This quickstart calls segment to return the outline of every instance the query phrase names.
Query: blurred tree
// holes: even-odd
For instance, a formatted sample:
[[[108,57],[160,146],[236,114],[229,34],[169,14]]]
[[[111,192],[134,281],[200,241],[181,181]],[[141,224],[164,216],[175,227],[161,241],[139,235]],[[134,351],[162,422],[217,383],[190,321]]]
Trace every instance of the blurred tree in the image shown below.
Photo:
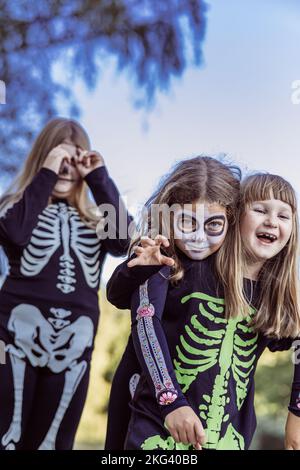
[[[0,134],[1,150],[0,163],[2,172],[13,173],[20,164],[21,158],[27,151],[29,141],[48,119],[57,114],[57,103],[59,98],[67,103],[69,116],[78,117],[79,111],[72,89],[73,77],[81,79],[91,89],[96,85],[105,57],[111,56],[115,57],[118,70],[126,70],[137,88],[142,94],[142,100],[138,104],[148,106],[155,98],[155,92],[159,89],[168,89],[172,76],[181,76],[190,58],[198,65],[202,62],[201,49],[205,31],[205,14],[207,7],[204,0],[55,0],[0,0],[0,79],[6,83],[7,105],[0,105]],[[55,77],[55,67],[56,63],[63,63],[65,75],[69,80],[65,83]]]

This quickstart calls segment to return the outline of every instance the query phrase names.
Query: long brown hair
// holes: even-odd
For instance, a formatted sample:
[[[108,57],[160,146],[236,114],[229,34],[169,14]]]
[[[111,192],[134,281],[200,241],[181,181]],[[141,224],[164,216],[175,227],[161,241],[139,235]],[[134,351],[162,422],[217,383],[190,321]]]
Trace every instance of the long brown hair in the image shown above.
[[[217,203],[225,208],[228,222],[228,231],[225,238],[233,239],[232,233],[236,224],[236,215],[239,198],[241,171],[237,166],[227,164],[209,156],[198,156],[179,162],[161,181],[158,188],[146,203],[146,220],[142,219],[141,235],[153,236],[151,210],[153,205],[161,206],[166,205],[170,207],[176,204],[182,205],[191,203],[197,200],[201,200],[207,203]],[[171,223],[169,240],[170,246],[166,251],[168,255],[173,257],[175,263],[170,281],[174,283],[180,280],[184,275],[184,269],[175,249],[174,234]],[[243,300],[242,289],[239,297],[233,289],[226,288],[228,283],[226,278],[225,292],[225,306],[230,311],[236,311]],[[224,281],[226,275],[223,268],[223,264],[217,260],[224,258],[224,249],[222,244],[217,253],[216,269],[220,280]],[[232,272],[240,276],[239,260],[235,259],[232,265]],[[157,232],[163,234],[163,221],[161,219]],[[131,248],[140,242],[140,236],[132,242]]]
[[[260,298],[258,303],[259,307],[252,321],[254,329],[268,335],[279,338],[284,337],[297,337],[300,333],[299,282],[298,278],[299,236],[296,193],[290,183],[278,175],[259,173],[248,177],[242,182],[239,215],[241,219],[245,210],[252,202],[266,200],[274,198],[282,201],[290,206],[292,210],[292,230],[290,238],[284,248],[275,256],[265,262],[259,274],[260,288]],[[247,251],[240,237],[240,230],[237,235],[238,244],[244,265],[247,259]]]
[[[2,196],[0,200],[0,212],[2,216],[16,201],[20,200],[26,187],[30,184],[34,177],[41,168],[49,152],[65,140],[69,140],[74,144],[85,150],[90,150],[90,142],[87,133],[77,121],[71,119],[61,118],[55,118],[48,122],[37,137],[30,152],[25,161],[24,165],[19,173]],[[91,202],[88,197],[88,187],[84,180],[80,179],[77,185],[72,203],[86,223],[92,227],[96,227],[98,221],[96,205]],[[51,204],[51,196],[49,202]]]

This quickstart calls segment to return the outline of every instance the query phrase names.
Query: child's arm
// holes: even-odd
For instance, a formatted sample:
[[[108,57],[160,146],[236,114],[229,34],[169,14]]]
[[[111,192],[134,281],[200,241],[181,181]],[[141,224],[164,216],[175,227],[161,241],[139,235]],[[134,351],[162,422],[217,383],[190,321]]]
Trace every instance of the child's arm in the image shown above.
[[[173,259],[162,254],[160,249],[161,245],[167,247],[169,243],[165,237],[159,236],[152,240],[147,237],[142,237],[140,245],[134,248],[135,255],[118,266],[115,270],[107,284],[107,298],[110,303],[121,309],[130,309],[131,303],[131,298],[134,291],[150,277],[161,269],[162,265],[174,265]]]
[[[300,450],[300,416],[297,416],[293,414],[293,413],[289,411],[286,423],[285,432],[285,449],[288,450]]]
[[[300,366],[299,357],[300,348],[296,349],[296,343],[292,346],[295,348],[294,357],[294,375],[291,395],[289,407],[289,411],[286,424],[285,435],[285,446],[287,450],[300,450]]]
[[[108,301],[118,308],[121,309],[130,309],[132,293],[138,288],[140,284],[146,281],[150,277],[161,269],[160,265],[152,266],[138,266],[131,268],[128,267],[128,260],[127,260],[117,266],[107,284],[106,292]]]
[[[11,243],[20,246],[25,246],[29,243],[32,233],[38,222],[38,216],[47,205],[57,180],[58,176],[56,172],[50,168],[42,167],[24,191],[22,198],[7,210],[0,218],[0,244],[4,244]]]
[[[142,369],[145,374],[158,406],[163,420],[170,433],[177,442],[189,443],[200,449],[205,440],[203,428],[199,418],[190,406],[177,381],[168,345],[161,321],[168,289],[170,269],[168,266],[164,266],[159,273],[155,274],[135,291],[132,297],[131,312],[132,316],[132,333],[135,349]]]
[[[288,415],[287,418],[285,430],[285,448],[288,450],[300,450],[300,364],[297,365],[295,360],[295,364],[294,373],[294,377]],[[284,338],[280,339],[275,339],[269,342],[268,348],[271,352],[282,351],[290,349],[293,344],[293,339],[289,338]],[[295,352],[295,359],[296,357],[296,350]]]
[[[103,165],[95,169],[85,176],[85,180],[90,188],[97,206],[106,205],[102,208],[106,211],[110,206],[114,213],[109,219],[111,235],[103,240],[103,245],[109,253],[115,256],[120,256],[125,255],[129,247],[130,239],[128,232],[128,228],[133,219],[128,213],[117,188],[112,179],[110,178],[106,168],[103,162]]]

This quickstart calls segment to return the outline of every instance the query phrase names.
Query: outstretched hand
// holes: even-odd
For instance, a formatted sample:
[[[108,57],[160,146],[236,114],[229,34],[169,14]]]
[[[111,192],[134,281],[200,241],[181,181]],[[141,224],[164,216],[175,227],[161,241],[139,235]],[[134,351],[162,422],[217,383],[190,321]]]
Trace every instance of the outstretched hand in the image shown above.
[[[173,258],[166,256],[161,253],[161,246],[166,248],[169,246],[169,242],[167,238],[161,235],[157,235],[154,240],[148,237],[141,237],[141,241],[139,246],[135,246],[133,250],[137,257],[128,262],[127,264],[128,268],[141,265],[164,265],[173,266],[174,262]]]

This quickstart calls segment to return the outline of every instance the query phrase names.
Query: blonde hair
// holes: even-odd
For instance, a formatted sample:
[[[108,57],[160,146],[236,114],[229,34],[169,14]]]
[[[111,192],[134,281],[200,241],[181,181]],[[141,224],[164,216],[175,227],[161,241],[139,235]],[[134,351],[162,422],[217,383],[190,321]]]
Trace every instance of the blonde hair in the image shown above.
[[[282,201],[290,206],[292,211],[292,230],[290,238],[284,248],[275,256],[265,262],[259,274],[260,288],[260,295],[257,311],[251,322],[255,330],[276,338],[289,337],[297,337],[300,333],[299,283],[298,276],[298,258],[299,252],[297,201],[295,192],[291,184],[281,177],[276,175],[259,173],[248,177],[242,182],[239,212],[241,219],[246,209],[252,202],[266,200],[274,198]],[[238,231],[238,245],[245,265],[247,258],[247,251],[240,238],[240,231]]]
[[[72,119],[56,118],[48,122],[37,137],[29,154],[20,172],[2,196],[0,202],[0,211],[1,217],[15,203],[22,198],[23,193],[26,188],[32,181],[34,177],[42,167],[45,160],[49,152],[64,141],[69,140],[75,145],[85,150],[90,150],[90,143],[89,138],[86,132],[79,123]],[[82,219],[90,226],[95,228],[99,220],[97,215],[96,205],[89,200],[87,183],[81,178],[76,187],[73,198],[71,202],[78,211]],[[51,196],[48,202],[51,203]]]
[[[146,230],[141,235],[147,235],[151,237],[152,233],[151,218],[151,206],[155,204],[160,206],[165,205],[170,207],[175,204],[188,204],[197,200],[201,200],[210,203],[217,203],[225,208],[228,221],[228,232],[226,236],[232,231],[236,221],[235,214],[236,214],[239,195],[241,172],[237,166],[229,165],[208,156],[200,156],[189,159],[180,162],[162,179],[158,188],[146,203],[147,212],[146,216],[148,220],[142,222]],[[173,284],[183,278],[184,274],[184,269],[180,260],[176,252],[173,228],[171,223],[170,232],[169,245],[168,249],[164,249],[167,255],[173,257],[175,264],[170,279]],[[222,264],[217,264],[217,274],[223,280]],[[140,242],[140,236],[131,243],[131,249]],[[163,220],[160,220],[158,232],[162,234],[163,224]],[[221,246],[216,255],[222,257],[223,247]]]

